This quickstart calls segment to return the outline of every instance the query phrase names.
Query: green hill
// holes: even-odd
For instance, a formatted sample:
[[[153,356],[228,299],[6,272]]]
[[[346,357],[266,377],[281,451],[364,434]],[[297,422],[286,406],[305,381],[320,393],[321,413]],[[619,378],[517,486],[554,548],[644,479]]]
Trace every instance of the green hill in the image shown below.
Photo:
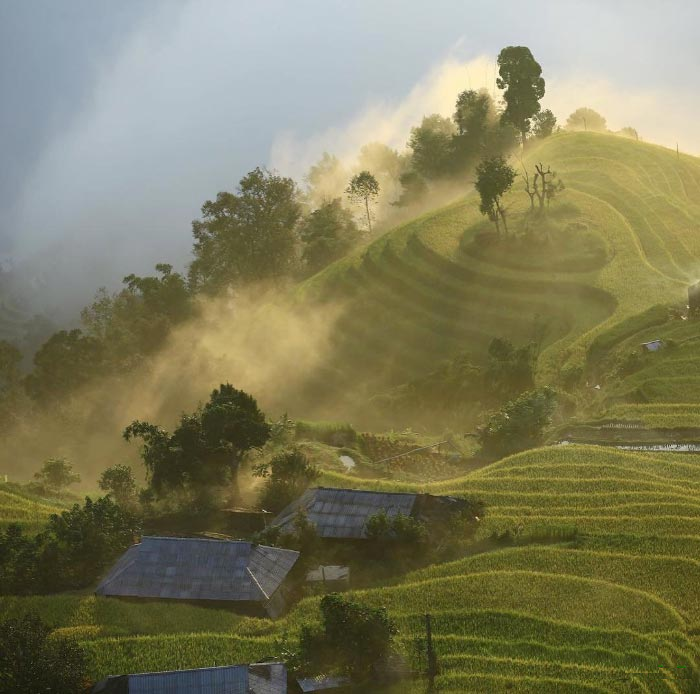
[[[44,499],[25,492],[14,485],[0,483],[0,530],[11,523],[20,523],[26,528],[37,529],[43,527],[50,515],[61,512],[65,508],[65,504],[56,500]]]
[[[495,245],[484,243],[483,232],[492,228],[480,214],[476,194],[393,229],[371,244],[307,281],[299,290],[299,301],[334,299],[344,304],[327,370],[321,375],[331,391],[343,384],[350,400],[353,394],[375,395],[385,384],[398,384],[429,372],[438,361],[469,350],[477,361],[492,337],[507,337],[516,342],[530,341],[538,324],[547,328],[540,368],[543,377],[553,377],[567,364],[584,367],[587,351],[597,336],[654,304],[683,301],[688,283],[695,279],[700,255],[700,159],[619,137],[594,133],[563,133],[550,137],[527,152],[524,163],[531,170],[539,160],[552,166],[567,187],[553,203],[546,222],[525,216],[530,204],[519,178],[506,201],[511,228],[519,235]]]

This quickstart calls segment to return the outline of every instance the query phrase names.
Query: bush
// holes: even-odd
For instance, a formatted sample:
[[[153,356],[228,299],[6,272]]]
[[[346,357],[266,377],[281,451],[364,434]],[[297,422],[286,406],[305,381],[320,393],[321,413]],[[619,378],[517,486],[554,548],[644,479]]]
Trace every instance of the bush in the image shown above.
[[[320,474],[319,470],[311,464],[306,456],[301,450],[295,448],[275,456],[269,462],[265,462],[255,466],[253,472],[254,476],[266,478],[260,497],[260,503],[263,508],[274,511],[279,511],[304,492],[311,483],[319,478]]]
[[[499,457],[509,455],[518,451],[537,446],[542,442],[544,428],[549,424],[556,405],[556,397],[553,389],[545,387],[524,393],[515,400],[507,403],[502,409],[491,416],[485,426],[480,429],[478,436],[484,454]]]
[[[373,667],[387,658],[391,652],[393,638],[397,632],[396,626],[388,616],[385,608],[368,607],[344,598],[336,592],[322,597],[320,604],[322,616],[322,628],[304,626],[301,631],[296,665],[299,669],[313,673],[340,673],[350,675],[355,681],[363,681],[371,676]]]
[[[85,654],[78,644],[70,640],[50,635],[50,629],[35,615],[26,615],[17,619],[8,619],[0,624],[0,694],[16,694],[20,692],[45,692],[53,694],[75,694],[86,689],[88,683],[86,675],[87,663]]]

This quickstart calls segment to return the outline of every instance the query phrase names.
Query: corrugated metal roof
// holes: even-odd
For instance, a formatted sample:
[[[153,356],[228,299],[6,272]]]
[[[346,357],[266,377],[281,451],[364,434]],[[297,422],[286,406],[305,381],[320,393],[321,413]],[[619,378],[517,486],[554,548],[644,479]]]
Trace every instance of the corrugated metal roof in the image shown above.
[[[287,673],[284,663],[262,663],[250,665],[238,665],[187,670],[136,674],[112,678],[95,686],[94,691],[109,691],[111,681],[127,679],[128,694],[287,694]]]
[[[347,489],[315,488],[308,490],[299,498],[286,507],[273,521],[273,525],[281,526],[285,530],[291,530],[297,510],[302,509],[306,512],[309,521],[315,524],[319,536],[325,538],[334,538],[357,539],[365,537],[366,520],[384,510],[390,518],[400,514],[411,515],[417,496],[416,494],[375,492]]]
[[[305,693],[331,690],[345,687],[350,684],[350,680],[345,677],[330,677],[318,676],[320,677],[298,679],[297,682],[302,692]]]
[[[257,545],[248,542],[190,538],[144,537],[140,543],[128,549],[97,588],[96,594],[113,596],[194,600],[243,601],[266,601],[279,587],[298,558],[299,552]]]
[[[350,571],[349,566],[329,565],[321,565],[316,568],[309,571],[306,576],[306,580],[310,582],[335,581],[349,581]]]

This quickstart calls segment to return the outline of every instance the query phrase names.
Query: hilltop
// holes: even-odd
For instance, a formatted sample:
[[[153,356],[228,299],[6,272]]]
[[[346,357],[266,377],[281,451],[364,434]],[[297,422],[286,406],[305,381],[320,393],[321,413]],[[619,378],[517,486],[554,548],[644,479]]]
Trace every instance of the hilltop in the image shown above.
[[[337,262],[304,283],[298,290],[297,301],[334,300],[345,306],[334,337],[335,349],[323,374],[331,391],[341,385],[349,392],[370,395],[430,372],[438,362],[466,350],[478,361],[492,337],[506,337],[517,343],[531,340],[539,331],[544,337],[538,372],[541,380],[562,380],[560,375],[587,369],[587,353],[597,336],[655,304],[683,303],[688,284],[696,278],[700,253],[700,204],[700,160],[665,148],[607,134],[561,132],[528,147],[522,163],[515,157],[511,161],[521,174],[522,166],[531,171],[537,161],[553,167],[567,188],[552,204],[545,221],[525,216],[529,206],[521,175],[506,198],[512,237],[495,245],[483,241],[492,226],[478,211],[478,198],[474,192],[446,207],[425,214],[384,234],[370,245]]]

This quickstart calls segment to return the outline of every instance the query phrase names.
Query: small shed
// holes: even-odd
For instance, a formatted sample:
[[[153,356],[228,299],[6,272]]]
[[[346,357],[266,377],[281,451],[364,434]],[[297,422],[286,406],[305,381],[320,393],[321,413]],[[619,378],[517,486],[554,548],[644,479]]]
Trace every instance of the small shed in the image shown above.
[[[331,589],[341,588],[345,588],[349,586],[350,576],[350,568],[347,566],[329,565],[327,566],[321,565],[307,572],[306,579],[308,583],[325,586]]]
[[[236,665],[186,670],[111,676],[96,683],[91,690],[91,694],[288,694],[286,665],[279,662],[246,665]]]
[[[97,595],[131,598],[176,600],[234,605],[249,613],[278,617],[286,607],[283,588],[288,575],[299,556],[299,552],[239,541],[193,538],[144,537],[141,542],[129,548],[117,562],[96,589]]]
[[[338,694],[351,691],[351,681],[346,677],[337,677],[317,676],[319,677],[301,678],[297,680],[298,692],[305,694],[324,691],[331,692]]]
[[[641,347],[643,351],[650,352],[654,352],[658,351],[664,347],[664,342],[660,339],[656,339],[648,342],[642,343]]]

